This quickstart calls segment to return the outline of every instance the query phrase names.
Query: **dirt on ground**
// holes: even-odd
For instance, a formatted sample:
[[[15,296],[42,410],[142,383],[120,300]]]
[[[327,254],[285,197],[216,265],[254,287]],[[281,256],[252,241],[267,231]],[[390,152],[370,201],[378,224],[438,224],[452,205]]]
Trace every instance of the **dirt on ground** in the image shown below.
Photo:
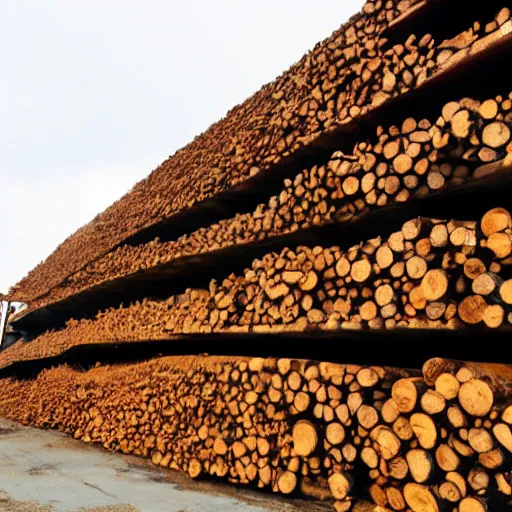
[[[42,505],[35,501],[20,501],[11,499],[6,493],[0,493],[0,512],[53,512],[54,510],[52,506]],[[81,508],[76,511],[79,512],[141,512],[130,505],[120,504],[122,505],[117,505],[101,507],[87,508]]]
[[[324,512],[332,510],[332,505],[316,503],[309,501],[285,499],[279,496],[209,480],[195,481],[184,474],[154,466],[149,460],[115,453],[110,453],[97,446],[87,445],[58,432],[25,427],[0,418],[0,512]]]

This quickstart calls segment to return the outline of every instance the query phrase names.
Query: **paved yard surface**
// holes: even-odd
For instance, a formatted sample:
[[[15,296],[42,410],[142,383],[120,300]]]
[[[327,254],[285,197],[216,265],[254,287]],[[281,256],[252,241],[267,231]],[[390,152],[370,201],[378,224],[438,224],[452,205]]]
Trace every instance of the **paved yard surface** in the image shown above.
[[[28,428],[0,419],[0,512],[7,512],[162,512],[316,512],[330,510],[328,506],[316,506],[309,502],[297,500],[285,500],[266,494],[210,482],[194,482],[184,475],[155,467],[149,462],[139,458],[109,453],[98,447],[86,445],[58,432]]]

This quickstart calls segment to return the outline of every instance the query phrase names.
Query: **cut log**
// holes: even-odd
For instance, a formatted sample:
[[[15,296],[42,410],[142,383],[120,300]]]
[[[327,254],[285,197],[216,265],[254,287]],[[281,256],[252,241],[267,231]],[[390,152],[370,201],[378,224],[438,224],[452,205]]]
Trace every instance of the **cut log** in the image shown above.
[[[369,367],[367,368],[363,368],[357,372],[356,377],[357,381],[362,387],[369,388],[374,387],[379,381],[379,376],[375,369]]]
[[[370,276],[372,270],[371,265],[369,261],[365,259],[354,262],[352,265],[350,273],[351,276],[356,282],[361,283],[367,280]]]
[[[459,372],[463,370],[468,375],[463,381],[468,381],[473,378],[479,379],[485,381],[491,388],[493,393],[506,398],[510,393],[512,378],[512,366],[506,364],[469,362],[438,358],[434,358],[429,360],[424,364],[422,369],[423,377],[427,385],[431,386],[435,385],[438,378],[443,374],[450,374],[459,376]],[[444,398],[451,399],[455,397],[451,394]],[[442,393],[441,389],[435,389]],[[454,382],[450,378],[449,381]],[[454,385],[453,389],[457,388]]]
[[[431,417],[423,413],[416,413],[411,416],[410,421],[411,427],[419,442],[420,446],[427,450],[433,449],[437,442],[438,435],[436,426]]]
[[[473,293],[484,296],[495,294],[500,287],[503,281],[499,276],[490,272],[484,272],[474,279],[472,286]]]
[[[360,425],[367,430],[371,430],[375,426],[376,426],[379,420],[379,416],[378,413],[374,407],[364,404],[357,410],[357,418]]]
[[[192,459],[189,463],[188,468],[188,473],[191,478],[195,479],[199,477],[201,475],[202,471],[202,466],[201,462],[196,459]]]
[[[425,386],[421,378],[409,378],[407,379],[401,379],[394,383],[392,390],[392,397],[396,403],[399,411],[402,413],[409,413],[413,411],[418,400],[419,391],[422,392]]]
[[[444,411],[446,404],[446,400],[444,396],[440,392],[432,390],[427,390],[422,396],[420,401],[421,407],[427,414],[431,415],[435,415],[440,413]]]
[[[422,279],[421,286],[423,295],[427,301],[436,301],[443,297],[446,293],[448,288],[448,278],[446,272],[440,269],[436,269],[432,270],[429,270]]]
[[[492,329],[496,329],[502,326],[505,318],[505,312],[502,306],[498,304],[488,305],[484,311],[483,316],[483,320],[487,327]]]
[[[379,463],[379,457],[375,450],[370,447],[366,447],[362,449],[361,454],[361,459],[369,468],[374,469],[378,467]]]
[[[463,299],[458,308],[458,313],[460,318],[466,323],[471,325],[475,325],[481,322],[483,319],[484,314],[487,307],[487,303],[483,297],[479,295],[472,295]]]
[[[416,483],[425,483],[429,481],[434,471],[434,465],[429,452],[421,449],[414,449],[408,451],[406,454],[406,458],[411,475]]]
[[[493,427],[492,431],[495,437],[502,446],[510,453],[512,453],[512,435],[511,431],[510,426],[504,423],[498,423]]]
[[[459,512],[488,512],[488,509],[484,501],[478,498],[472,497],[466,497],[460,502],[459,507]]]
[[[461,493],[457,485],[449,481],[445,481],[440,485],[439,490],[439,494],[442,499],[452,503],[457,503],[462,499]]]
[[[278,479],[278,487],[280,492],[286,495],[291,494],[295,490],[297,483],[297,478],[294,472],[286,471],[282,473]]]
[[[458,396],[459,401],[464,410],[473,416],[478,417],[486,416],[492,408],[494,401],[494,396],[492,390],[486,382],[478,379],[471,379],[471,380],[461,385]]]
[[[345,429],[340,423],[334,422],[328,425],[326,429],[326,438],[331,445],[339,445],[344,441],[345,437]]]
[[[315,426],[310,422],[306,420],[301,420],[294,425],[292,434],[293,440],[293,446],[297,455],[302,456],[309,456],[315,451],[318,441],[318,435]]]
[[[486,126],[483,131],[482,135],[482,139],[483,143],[492,148],[499,148],[509,143],[511,137],[511,133],[509,127],[505,124],[501,122],[495,122]]]
[[[413,512],[440,512],[440,508],[437,499],[427,486],[415,483],[407,483],[404,488],[404,497],[407,504]]]
[[[390,398],[383,405],[381,411],[381,415],[383,420],[387,423],[393,423],[398,417],[400,413],[398,406],[394,399]],[[511,408],[511,421],[512,419],[512,406]]]
[[[470,119],[470,115],[469,111],[465,110],[459,110],[451,119],[451,130],[453,135],[458,138],[467,138],[472,124]]]
[[[305,276],[304,280],[299,283],[299,287],[304,291],[310,291],[314,289],[317,285],[318,283],[318,277],[316,273],[312,270]]]
[[[504,281],[499,290],[500,296],[504,303],[510,305],[512,304],[512,279],[511,279]]]
[[[405,479],[409,471],[408,465],[406,460],[402,457],[396,457],[388,462],[388,469],[389,475],[393,478],[397,480],[401,480]]]
[[[460,463],[460,459],[453,449],[447,444],[440,444],[437,448],[435,453],[435,457],[438,465],[443,471],[448,472],[452,472],[456,471],[459,467]]]
[[[435,390],[443,397],[447,400],[451,400],[457,396],[460,388],[460,384],[456,377],[450,373],[441,373],[435,380]],[[434,376],[429,375],[426,373],[424,373],[426,379],[432,380]],[[424,372],[428,372],[430,371],[425,369],[426,365],[424,365]]]
[[[464,264],[464,273],[469,279],[473,280],[486,271],[486,267],[482,260],[478,258],[468,258]]]
[[[349,475],[340,472],[336,472],[331,475],[328,480],[329,485],[331,492],[333,496],[336,500],[344,500],[349,494],[352,487],[352,480]]]
[[[479,453],[484,453],[492,450],[494,445],[494,441],[490,433],[486,429],[482,428],[473,428],[469,430],[468,437],[468,442],[472,449]]]
[[[401,446],[400,441],[393,431],[387,427],[380,425],[373,429],[371,433],[371,437],[375,443],[379,453],[386,460],[391,460],[399,453]]]
[[[485,236],[489,236],[495,233],[500,232],[511,226],[511,217],[508,211],[502,208],[496,208],[487,212],[483,217],[481,221],[480,226],[482,231]]]
[[[224,440],[223,438],[217,437],[214,442],[213,447],[214,452],[218,455],[223,456],[228,452],[228,446]]]

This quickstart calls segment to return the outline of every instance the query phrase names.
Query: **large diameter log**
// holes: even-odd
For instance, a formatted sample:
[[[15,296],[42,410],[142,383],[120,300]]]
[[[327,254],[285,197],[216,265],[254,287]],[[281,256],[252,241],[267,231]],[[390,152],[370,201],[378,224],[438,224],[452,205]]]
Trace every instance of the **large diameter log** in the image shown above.
[[[396,403],[399,411],[402,413],[409,413],[413,411],[416,406],[419,397],[425,386],[423,380],[420,378],[408,378],[406,379],[400,379],[393,384],[392,391],[392,397]]]
[[[410,424],[413,431],[418,440],[420,446],[427,450],[434,448],[438,439],[437,427],[432,419],[429,415],[422,413],[414,413],[410,419]]]
[[[298,456],[310,456],[314,451],[318,442],[318,435],[315,426],[310,422],[306,420],[301,420],[294,425],[292,433],[294,450]]]
[[[286,471],[278,478],[278,487],[280,492],[286,495],[291,493],[295,490],[297,483],[297,479],[296,474],[290,471]]]
[[[337,500],[341,500],[345,499],[348,495],[351,489],[353,484],[352,480],[350,476],[343,473],[337,472],[329,477],[328,481],[331,492],[333,497]]]
[[[440,512],[439,504],[433,492],[427,486],[415,483],[407,483],[404,488],[404,497],[408,506],[410,507],[413,512]]]
[[[500,397],[509,397],[512,384],[512,365],[493,363],[466,362],[458,360],[452,360],[440,358],[432,358],[424,363],[422,369],[423,377],[427,385],[431,386],[435,386],[438,378],[443,374],[450,374],[456,376],[461,383],[472,378],[482,380],[489,385],[493,393]]]
[[[472,379],[464,383],[463,383],[459,391],[458,398],[461,405],[466,411],[473,416],[480,417],[486,416],[492,408],[494,401],[494,397],[493,392],[487,383],[478,379]]]
[[[509,212],[503,208],[495,208],[486,213],[483,217],[480,224],[482,232],[485,236],[489,236],[493,234],[504,230],[511,225],[511,217]]]
[[[407,451],[406,458],[411,475],[416,482],[421,484],[429,481],[434,471],[434,465],[430,453],[421,449],[415,449]]]

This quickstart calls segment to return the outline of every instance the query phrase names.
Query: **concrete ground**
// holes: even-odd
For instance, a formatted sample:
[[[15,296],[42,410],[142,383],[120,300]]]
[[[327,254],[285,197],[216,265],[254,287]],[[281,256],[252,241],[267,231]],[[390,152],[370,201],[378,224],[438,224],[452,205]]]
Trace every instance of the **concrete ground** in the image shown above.
[[[330,510],[330,507],[299,500],[285,500],[276,496],[212,482],[196,482],[179,473],[155,467],[148,461],[134,457],[109,453],[99,447],[86,445],[61,433],[24,427],[12,422],[0,419],[0,512],[161,512],[314,512]]]

